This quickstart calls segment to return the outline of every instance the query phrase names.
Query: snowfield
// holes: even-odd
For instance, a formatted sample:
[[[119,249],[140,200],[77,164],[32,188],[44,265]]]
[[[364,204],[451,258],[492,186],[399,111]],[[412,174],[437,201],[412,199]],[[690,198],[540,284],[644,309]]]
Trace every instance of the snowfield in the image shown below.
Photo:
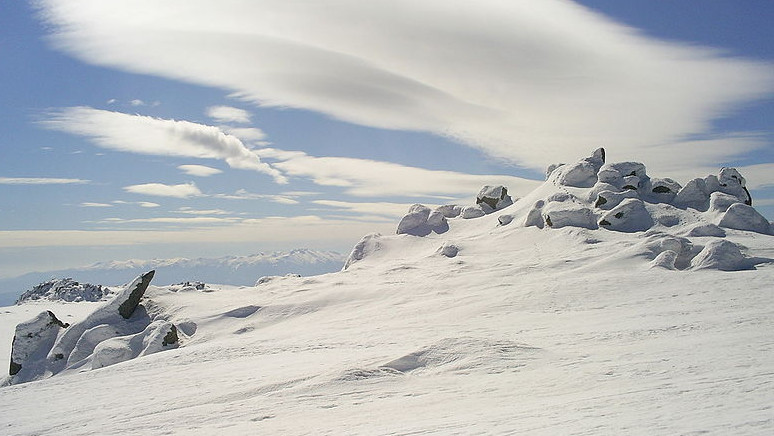
[[[651,183],[644,173],[622,177],[619,184],[591,180],[600,175],[613,182],[616,168],[604,163],[604,154],[554,169],[546,183],[528,196],[478,218],[464,219],[460,207],[440,210],[430,225],[413,215],[410,220],[429,234],[369,235],[355,247],[344,271],[312,277],[276,277],[251,287],[209,285],[204,289],[150,286],[140,302],[150,321],[178,325],[179,345],[101,367],[99,348],[76,365],[23,384],[8,378],[0,391],[0,433],[12,435],[307,434],[311,435],[520,434],[533,435],[674,434],[774,435],[774,238],[769,234],[717,225],[727,217],[735,217],[734,227],[744,227],[758,217],[728,211],[745,201],[740,194],[726,206],[706,192],[706,209],[674,205],[681,198],[673,184]],[[31,303],[1,309],[0,319],[6,347],[16,324],[49,309],[72,326],[60,331],[58,341],[89,315],[69,309],[105,307],[113,303]]]

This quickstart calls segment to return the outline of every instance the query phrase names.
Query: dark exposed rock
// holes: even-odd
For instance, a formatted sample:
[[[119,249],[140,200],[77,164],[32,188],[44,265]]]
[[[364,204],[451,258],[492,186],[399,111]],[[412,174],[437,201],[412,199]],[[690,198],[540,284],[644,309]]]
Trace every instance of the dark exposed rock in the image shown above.
[[[141,275],[140,280],[135,286],[126,300],[122,303],[120,305],[118,309],[119,314],[125,319],[129,319],[132,315],[137,307],[139,302],[150,283],[156,271],[152,270],[145,274]]]
[[[162,346],[166,346],[178,343],[179,340],[176,327],[173,323],[170,328],[169,332],[165,335],[163,339]]]
[[[511,205],[513,201],[507,192],[507,188],[501,185],[491,186],[486,184],[480,191],[477,196],[476,204],[480,205],[484,208],[485,212],[491,212],[499,210]]]

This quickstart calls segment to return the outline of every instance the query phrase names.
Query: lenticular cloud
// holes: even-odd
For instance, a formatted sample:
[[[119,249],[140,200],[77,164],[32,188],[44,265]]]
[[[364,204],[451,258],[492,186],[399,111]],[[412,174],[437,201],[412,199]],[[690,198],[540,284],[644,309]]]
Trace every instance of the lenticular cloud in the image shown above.
[[[87,62],[223,88],[260,105],[311,109],[345,121],[384,128],[428,131],[460,140],[492,155],[537,168],[598,145],[615,146],[622,154],[640,156],[653,148],[709,136],[712,121],[737,104],[772,93],[774,82],[770,66],[728,57],[711,50],[655,40],[568,0],[449,2],[445,0],[360,0],[289,2],[284,0],[224,1],[185,0],[155,1],[44,0],[39,2],[44,19],[52,25],[55,45]],[[726,141],[701,143],[700,166],[727,159],[733,136]],[[654,168],[669,164],[671,154],[661,152],[647,155]]]
[[[163,119],[95,109],[88,107],[71,107],[52,112],[42,124],[48,128],[88,137],[97,145],[109,149],[142,154],[217,159],[223,160],[232,168],[256,171],[270,175],[279,183],[286,183],[286,178],[278,171],[260,160],[258,156],[234,136],[226,134],[216,127],[189,122]]]

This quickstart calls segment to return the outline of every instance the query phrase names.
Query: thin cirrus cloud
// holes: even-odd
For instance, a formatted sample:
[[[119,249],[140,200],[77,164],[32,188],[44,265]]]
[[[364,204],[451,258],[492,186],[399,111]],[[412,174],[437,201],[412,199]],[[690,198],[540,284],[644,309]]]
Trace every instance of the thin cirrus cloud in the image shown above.
[[[9,185],[51,185],[74,184],[87,184],[91,181],[82,179],[64,178],[56,178],[34,177],[0,177],[0,184]]]
[[[89,107],[70,107],[52,111],[40,124],[47,128],[87,137],[96,145],[104,148],[141,154],[216,159],[223,160],[232,168],[255,171],[269,175],[278,183],[287,183],[286,179],[280,172],[263,162],[235,136],[226,134],[216,127],[184,121],[170,120],[96,109]]]
[[[278,159],[272,164],[289,176],[306,178],[321,186],[341,187],[347,194],[359,197],[389,197],[396,196],[419,197],[454,198],[461,196],[474,196],[484,184],[501,184],[507,186],[512,193],[524,195],[541,182],[518,177],[497,175],[474,175],[448,171],[430,170],[374,160],[340,157],[315,157],[302,152],[266,148],[255,151],[264,159]]]
[[[251,122],[250,113],[246,110],[229,106],[212,106],[207,108],[206,114],[209,117],[220,123],[235,123],[246,124]]]
[[[245,100],[265,106],[292,107],[317,111],[348,122],[384,128],[426,131],[453,138],[490,154],[531,168],[541,168],[570,156],[581,156],[599,145],[617,148],[624,157],[640,150],[656,169],[673,161],[670,153],[648,154],[648,150],[702,138],[713,133],[712,122],[743,103],[769,96],[774,90],[774,68],[769,64],[733,58],[720,51],[654,39],[569,0],[531,0],[456,2],[445,0],[358,0],[291,2],[284,0],[226,1],[185,0],[155,1],[43,0],[38,3],[57,47],[90,63],[227,89]],[[696,167],[725,160],[735,141],[731,139],[696,144]]]
[[[218,174],[222,173],[222,171],[218,169],[206,166],[200,165],[181,165],[176,168],[182,171],[186,174],[201,177],[207,177]]]
[[[169,185],[158,183],[150,183],[146,184],[131,185],[123,188],[126,192],[137,194],[166,197],[183,198],[198,197],[203,195],[202,193],[196,185],[192,183],[188,183],[175,185]]]

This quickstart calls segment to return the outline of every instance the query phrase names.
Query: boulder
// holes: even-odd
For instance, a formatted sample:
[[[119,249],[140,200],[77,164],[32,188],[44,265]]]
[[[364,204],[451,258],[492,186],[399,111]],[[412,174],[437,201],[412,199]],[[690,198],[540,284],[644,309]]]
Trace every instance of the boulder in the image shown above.
[[[438,212],[448,219],[455,218],[459,216],[462,210],[462,206],[450,204],[451,205],[442,205],[434,210]]]
[[[732,242],[725,239],[718,239],[708,243],[691,262],[691,269],[716,269],[724,271],[735,271],[753,269],[753,263],[742,254],[738,246]]]
[[[430,230],[438,234],[442,234],[449,230],[449,225],[445,216],[439,211],[436,210],[431,212],[429,216],[427,221],[427,225]]]
[[[401,219],[396,232],[398,234],[407,234],[417,236],[424,236],[430,233],[430,228],[426,225],[432,209],[420,204],[414,204],[409,209],[408,213]]]
[[[16,376],[23,370],[34,378],[38,373],[42,372],[40,366],[45,363],[45,358],[53,346],[59,333],[60,329],[69,327],[69,324],[61,322],[51,311],[44,311],[31,320],[18,324],[15,329],[15,334],[13,338],[9,372],[9,376]],[[24,378],[23,373],[19,377]]]
[[[655,224],[650,214],[645,207],[644,203],[639,199],[633,198],[629,198],[624,200],[617,206],[605,214],[599,222],[600,227],[623,232],[635,232],[648,230]]]
[[[638,198],[637,191],[630,190],[626,190],[621,192],[603,191],[598,194],[594,202],[594,207],[604,210],[611,210],[617,206],[626,199]]]
[[[653,201],[659,203],[671,203],[682,188],[680,184],[672,179],[668,178],[655,178],[650,180],[651,183],[648,198]]]
[[[583,205],[573,201],[555,201],[549,202],[541,209],[542,220],[548,226],[554,228],[569,227],[580,227],[590,229],[597,229],[595,217],[592,211]]]
[[[719,190],[724,193],[735,196],[741,200],[745,204],[752,206],[752,199],[750,194],[746,187],[746,179],[740,174],[736,168],[722,167],[718,175]]]
[[[555,184],[574,187],[587,188],[594,186],[598,179],[597,175],[601,168],[605,163],[605,152],[604,148],[597,148],[592,155],[572,164],[558,166],[554,168],[549,167],[550,173],[547,174],[548,178],[553,180]]]
[[[456,257],[459,252],[459,247],[456,245],[451,243],[445,242],[437,251],[437,253],[443,256],[450,258]]]
[[[139,304],[140,300],[144,294],[155,274],[155,270],[152,270],[140,276],[129,286],[125,289],[119,297],[119,300],[122,300],[118,308],[118,313],[125,319],[129,319],[132,315]]]
[[[483,208],[479,205],[473,206],[466,206],[462,209],[461,214],[462,219],[469,219],[481,217],[487,214],[486,213]]]
[[[694,226],[687,231],[686,235],[693,237],[719,237],[721,238],[726,236],[726,232],[721,228],[714,224],[708,223],[701,223]]]
[[[490,213],[504,208],[513,204],[512,198],[507,194],[507,188],[501,185],[493,185],[495,186],[485,185],[479,192],[477,196],[476,203],[482,207],[484,211]]]
[[[498,221],[501,226],[504,226],[509,224],[513,221],[514,217],[513,215],[509,214],[503,214],[498,217]]]
[[[361,239],[354,247],[346,260],[342,270],[346,270],[353,264],[382,249],[382,245],[380,241],[382,235],[378,233],[373,233],[363,236]]]
[[[717,191],[719,192],[713,192],[710,196],[710,198],[708,210],[714,212],[726,212],[731,205],[741,203],[741,200],[735,196]]]
[[[544,220],[542,216],[542,209],[545,204],[545,200],[537,200],[528,213],[525,220],[524,225],[525,227],[536,226],[542,229],[544,226]]]
[[[704,179],[696,178],[690,181],[683,187],[679,190],[672,203],[678,207],[695,209],[701,211],[706,211],[709,203],[709,195],[706,191],[706,183]]]
[[[721,227],[729,228],[739,230],[751,231],[764,234],[771,234],[771,223],[751,206],[741,203],[735,203],[728,208],[717,225]]]

